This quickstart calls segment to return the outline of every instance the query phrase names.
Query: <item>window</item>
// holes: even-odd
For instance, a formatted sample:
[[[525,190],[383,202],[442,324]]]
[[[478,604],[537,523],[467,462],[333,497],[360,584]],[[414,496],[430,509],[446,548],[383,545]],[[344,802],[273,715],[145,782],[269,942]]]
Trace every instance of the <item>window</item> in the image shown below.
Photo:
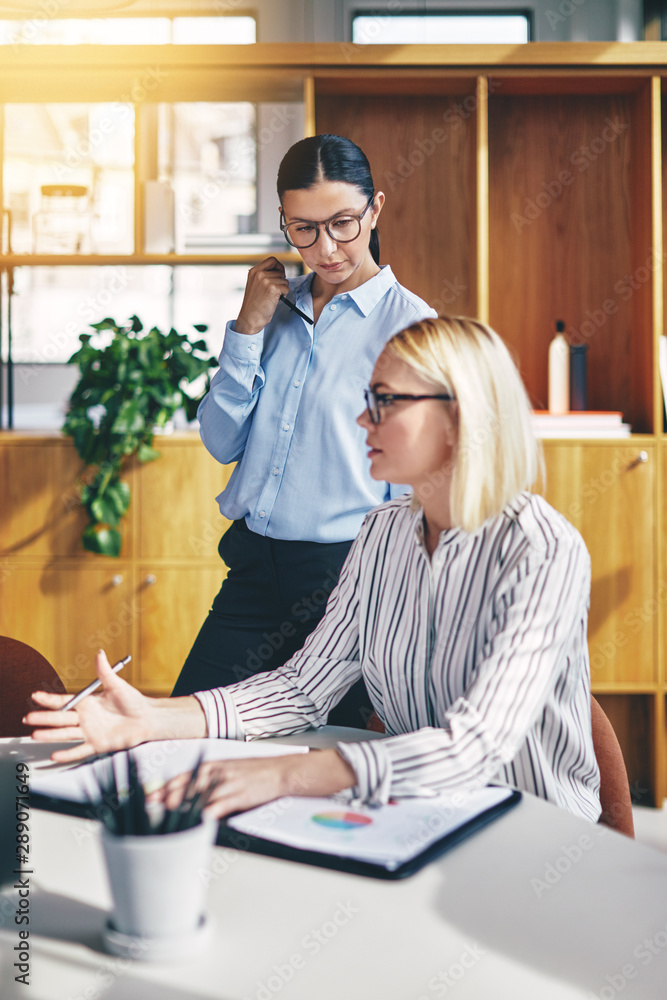
[[[93,44],[97,45],[166,44],[251,44],[256,42],[256,20],[251,17],[154,17],[70,19],[44,16],[36,7],[35,17],[23,20],[0,20],[0,45],[32,44],[55,45]]]
[[[89,325],[110,316],[122,323],[136,313],[147,327],[155,325],[166,331],[172,324],[178,329],[191,330],[194,323],[205,323],[210,327],[206,337],[212,354],[220,351],[226,321],[236,316],[242,300],[248,267],[235,265],[185,266],[119,264],[107,266],[30,267],[16,268],[12,312],[14,361],[26,364],[64,363],[79,346],[78,334],[89,331]]]
[[[284,152],[305,133],[303,89],[291,83],[280,91],[261,83],[250,88],[251,100],[239,100],[225,79],[226,100],[172,99],[150,91],[133,99],[133,89],[113,81],[125,77],[125,61],[133,59],[108,50],[109,56],[95,55],[103,80],[90,100],[84,87],[65,86],[54,94],[49,69],[29,73],[34,99],[17,87],[10,91],[15,100],[0,104],[0,253],[11,256],[0,276],[1,427],[9,425],[7,402],[12,399],[14,428],[59,428],[77,372],[65,362],[79,348],[78,336],[109,315],[121,323],[136,313],[146,325],[191,332],[195,323],[208,324],[207,340],[211,355],[219,354],[226,321],[238,315],[250,264],[276,250],[289,253],[279,227],[276,173]],[[175,44],[194,47],[165,57],[177,66],[165,93],[190,95],[188,70],[194,66],[196,95],[210,91],[195,46],[203,44],[251,44],[257,39],[254,17],[151,17],[58,18],[38,13],[13,22],[0,19],[0,46],[38,45]],[[53,58],[46,50],[34,50],[28,61],[37,67]],[[72,47],[54,59],[59,69],[78,57]],[[299,272],[297,263],[287,267],[290,277]]]
[[[134,110],[131,104],[117,102],[96,104],[4,104],[4,152],[3,187],[4,203],[11,213],[11,240],[13,252],[42,254],[131,253],[133,249],[134,163]]]
[[[2,150],[3,250],[9,250],[7,221],[11,220],[11,250],[15,256],[10,310],[8,276],[0,276],[1,340],[5,361],[11,320],[14,400],[13,427],[29,429],[60,427],[77,372],[64,363],[79,347],[78,335],[108,315],[122,323],[136,313],[145,325],[191,333],[194,323],[208,324],[206,338],[211,355],[219,354],[226,322],[238,314],[250,265],[236,258],[288,250],[279,227],[278,200],[275,184],[278,166],[286,150],[305,133],[303,102],[144,102],[139,106],[111,100],[102,103],[29,103],[0,105],[0,146]],[[134,159],[137,128],[145,148],[141,177]],[[142,191],[145,225],[138,228],[134,201]],[[22,265],[22,255],[38,255],[42,260]],[[175,252],[179,260],[153,260]],[[5,404],[0,426],[9,424]],[[296,264],[288,266],[289,277],[299,272]],[[217,259],[189,263],[193,256]],[[80,259],[90,255],[99,257],[93,264]]]
[[[158,178],[173,190],[175,231],[174,238],[176,253],[212,253],[235,249],[246,234],[257,233],[256,134],[257,107],[251,103],[193,103],[160,104],[158,110]]]
[[[111,316],[120,323],[136,313],[147,328],[154,325],[166,332],[172,325],[180,332],[192,335],[194,323],[207,323],[209,330],[203,336],[212,355],[217,356],[221,347],[226,322],[237,315],[243,298],[248,267],[237,265],[120,265],[109,266],[15,267],[12,302],[14,411],[13,426],[18,429],[58,428],[62,426],[67,400],[78,378],[78,369],[64,363],[79,347],[79,333],[90,332],[90,324]],[[297,265],[287,265],[286,272],[290,278],[298,273]],[[186,423],[182,412],[177,415],[177,427]],[[2,426],[7,426],[7,412],[2,413]]]
[[[434,13],[396,14],[384,11],[380,13],[359,14],[353,15],[352,28],[352,41],[357,44],[462,44],[511,43],[521,44],[530,41],[530,17],[524,13]]]

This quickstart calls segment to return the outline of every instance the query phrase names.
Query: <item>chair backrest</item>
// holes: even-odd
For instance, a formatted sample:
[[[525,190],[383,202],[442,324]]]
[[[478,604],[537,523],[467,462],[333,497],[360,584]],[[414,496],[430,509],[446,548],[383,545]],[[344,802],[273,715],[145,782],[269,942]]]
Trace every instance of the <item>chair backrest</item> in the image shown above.
[[[0,636],[0,738],[6,738],[31,735],[32,728],[23,724],[21,720],[28,710],[39,707],[31,700],[31,693],[36,690],[45,690],[56,693],[66,693],[65,687],[55,670],[46,658],[29,645],[11,638]]]
[[[599,822],[634,839],[634,827],[631,798],[628,777],[621,748],[613,728],[603,709],[593,696],[591,698],[591,717],[593,744],[600,772],[600,797],[602,812]]]

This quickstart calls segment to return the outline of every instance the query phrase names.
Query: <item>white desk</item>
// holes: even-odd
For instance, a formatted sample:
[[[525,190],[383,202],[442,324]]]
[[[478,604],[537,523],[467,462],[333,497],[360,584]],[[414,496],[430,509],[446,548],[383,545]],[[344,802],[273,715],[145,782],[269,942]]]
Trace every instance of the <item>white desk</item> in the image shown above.
[[[33,856],[30,988],[14,983],[12,948],[18,943],[18,929],[11,923],[0,932],[0,995],[2,999],[63,1000],[182,1000],[362,1000],[435,1000],[441,996],[464,1000],[558,1000],[562,998],[664,1000],[667,995],[667,856],[572,816],[528,795],[519,806],[418,874],[402,882],[383,882],[218,848],[213,856],[218,870],[210,886],[209,909],[217,924],[212,949],[192,961],[155,966],[116,959],[101,952],[100,935],[110,901],[96,823],[35,810],[32,823]],[[582,835],[591,846],[562,874]],[[542,890],[533,880],[544,880],[548,865],[554,885]]]

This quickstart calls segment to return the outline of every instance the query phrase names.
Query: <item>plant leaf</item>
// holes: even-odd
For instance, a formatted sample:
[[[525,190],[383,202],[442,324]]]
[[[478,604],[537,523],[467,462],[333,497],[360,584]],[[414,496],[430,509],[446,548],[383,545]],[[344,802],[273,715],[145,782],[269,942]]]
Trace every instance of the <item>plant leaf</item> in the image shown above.
[[[112,433],[122,435],[142,431],[146,425],[146,419],[144,413],[141,412],[140,403],[136,398],[123,400],[111,428]]]
[[[141,443],[137,451],[137,457],[139,462],[144,463],[152,461],[160,457],[161,453],[150,445],[146,443]]]
[[[106,494],[96,497],[91,503],[89,508],[90,512],[97,522],[101,524],[114,526],[118,525],[120,518],[117,513],[113,502],[109,499]]]
[[[130,499],[130,490],[128,484],[118,479],[109,483],[105,489],[100,489],[97,496],[93,499],[88,508],[92,518],[101,524],[117,526],[129,507]]]
[[[86,550],[111,557],[117,558],[120,554],[122,537],[119,531],[115,527],[108,528],[104,527],[100,528],[90,524],[84,531],[82,537],[83,545]]]

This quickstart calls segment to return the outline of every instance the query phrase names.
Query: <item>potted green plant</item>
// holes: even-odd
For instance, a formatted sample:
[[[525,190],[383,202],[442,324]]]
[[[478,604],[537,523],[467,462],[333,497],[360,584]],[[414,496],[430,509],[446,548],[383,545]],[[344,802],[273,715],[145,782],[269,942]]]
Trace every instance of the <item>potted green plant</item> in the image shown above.
[[[122,539],[120,524],[130,504],[130,488],[120,477],[124,464],[135,454],[140,462],[152,461],[161,455],[152,445],[154,431],[165,427],[179,408],[183,407],[188,420],[194,419],[199,402],[208,389],[210,368],[217,360],[206,353],[206,342],[202,339],[192,341],[172,328],[165,335],[155,326],[146,333],[138,316],[132,316],[124,327],[110,317],[91,325],[96,334],[80,334],[81,346],[67,362],[79,366],[80,377],[70,399],[63,431],[71,437],[83,464],[79,479],[80,501],[90,519],[82,535],[84,549],[116,558],[120,553]],[[185,391],[204,376],[204,390],[194,397]],[[208,327],[196,323],[193,328],[201,334]]]

